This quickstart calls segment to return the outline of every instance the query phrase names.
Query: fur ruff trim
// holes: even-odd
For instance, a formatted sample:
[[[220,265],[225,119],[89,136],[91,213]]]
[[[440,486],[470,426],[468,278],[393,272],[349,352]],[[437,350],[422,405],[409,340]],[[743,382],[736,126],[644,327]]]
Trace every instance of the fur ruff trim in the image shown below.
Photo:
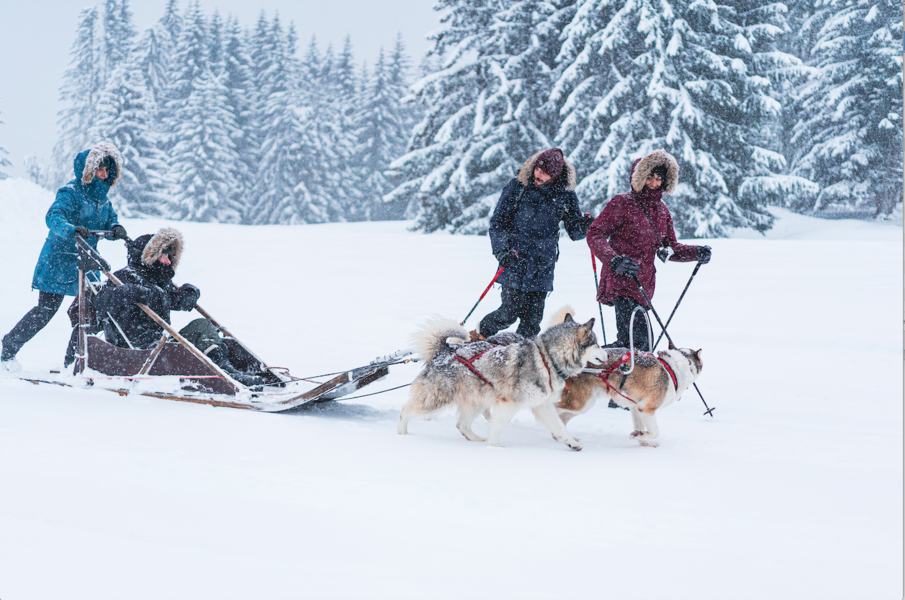
[[[527,187],[531,185],[534,179],[534,166],[539,156],[544,150],[537,152],[526,161],[521,168],[518,175],[518,181],[523,187]],[[575,168],[569,160],[564,155],[564,161],[563,172],[557,180],[562,180],[565,176],[565,188],[568,192],[574,190],[577,184],[577,176]]]
[[[114,159],[116,170],[114,179],[109,186],[112,188],[121,176],[123,167],[122,158],[120,152],[112,142],[106,141],[102,141],[93,145],[90,150],[86,160],[81,179],[82,183],[86,185],[90,184],[95,176],[95,172],[105,157],[109,156]]]
[[[635,166],[631,179],[631,187],[636,192],[642,192],[647,178],[656,167],[661,166],[666,167],[667,173],[666,179],[661,186],[661,191],[666,194],[671,194],[675,189],[678,181],[679,169],[677,161],[673,156],[662,149],[657,149],[642,158]]]
[[[570,305],[566,305],[551,317],[548,323],[548,328],[553,327],[557,325],[562,324],[565,320],[566,315],[569,315],[574,321],[576,312]]]
[[[171,228],[163,228],[157,232],[145,246],[142,255],[142,263],[148,266],[153,265],[160,257],[164,249],[170,247],[170,260],[174,271],[178,266],[184,246],[182,234],[178,230]]]

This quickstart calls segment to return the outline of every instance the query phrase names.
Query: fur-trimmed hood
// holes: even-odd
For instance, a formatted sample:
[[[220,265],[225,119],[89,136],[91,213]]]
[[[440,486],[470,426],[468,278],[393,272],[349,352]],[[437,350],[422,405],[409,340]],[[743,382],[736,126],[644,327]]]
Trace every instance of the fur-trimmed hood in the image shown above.
[[[636,192],[641,192],[644,188],[646,179],[657,166],[664,166],[667,172],[666,177],[662,184],[660,189],[662,193],[671,194],[675,189],[678,182],[679,167],[675,158],[663,149],[657,149],[637,161],[633,165],[630,180],[631,188]]]
[[[575,168],[569,160],[564,156],[564,162],[563,171],[555,181],[551,181],[550,184],[555,183],[562,182],[564,189],[568,191],[573,191],[577,184],[577,177]],[[534,178],[534,167],[539,155],[544,151],[539,151],[532,156],[524,163],[519,172],[518,177],[519,183],[524,187],[528,187],[533,184]]]
[[[120,152],[112,142],[106,141],[102,141],[94,144],[87,152],[87,156],[82,159],[84,152],[79,154],[76,159],[75,170],[76,177],[85,185],[90,185],[95,177],[95,173],[104,158],[108,156],[114,160],[115,166],[111,181],[107,182],[109,188],[113,187],[121,176],[123,167],[122,158]],[[81,168],[79,170],[79,163],[83,161]]]
[[[170,252],[171,267],[174,271],[178,266],[184,246],[182,234],[178,230],[171,228],[163,228],[153,235],[147,234],[134,239],[129,245],[128,249],[129,255],[129,264],[136,267],[140,264],[149,267],[153,266],[158,260],[165,249],[169,248]]]

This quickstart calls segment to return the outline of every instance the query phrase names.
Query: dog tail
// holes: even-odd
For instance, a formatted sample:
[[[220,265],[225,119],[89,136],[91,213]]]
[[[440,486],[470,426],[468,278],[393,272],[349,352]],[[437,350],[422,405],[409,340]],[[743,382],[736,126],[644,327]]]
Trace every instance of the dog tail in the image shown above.
[[[561,324],[565,321],[566,315],[569,315],[574,321],[576,312],[570,305],[565,305],[556,313],[552,316],[548,323],[548,328]]]
[[[438,317],[427,320],[412,337],[412,345],[425,361],[431,361],[442,349],[449,348],[447,340],[463,343],[469,340],[469,335],[465,328],[454,320]]]

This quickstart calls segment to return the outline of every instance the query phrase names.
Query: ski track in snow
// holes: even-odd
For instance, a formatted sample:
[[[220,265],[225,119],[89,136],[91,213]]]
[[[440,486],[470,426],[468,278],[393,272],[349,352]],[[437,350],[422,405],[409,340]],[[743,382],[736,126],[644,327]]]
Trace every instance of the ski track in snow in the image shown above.
[[[568,424],[585,449],[571,453],[524,411],[502,433],[503,450],[464,441],[451,416],[411,423],[409,436],[397,436],[395,426],[407,389],[275,415],[28,383],[0,377],[0,597],[6,598],[696,598],[898,598],[902,596],[902,261],[902,225],[813,219],[779,210],[777,228],[763,239],[710,239],[715,259],[699,271],[669,330],[679,345],[704,348],[704,370],[697,383],[716,416],[710,420],[693,389],[659,414],[661,447],[645,448],[630,440],[630,414],[599,405]],[[410,233],[407,222],[260,227],[126,220],[132,238],[170,224],[186,234],[186,250],[175,281],[196,283],[202,290],[201,304],[262,357],[301,376],[352,368],[406,346],[415,325],[431,315],[462,318],[496,271],[487,238]],[[0,242],[4,265],[0,327],[4,333],[37,301],[29,281],[47,230],[42,219],[53,195],[22,180],[0,181],[0,208],[7,226]],[[564,240],[547,315],[569,302],[582,320],[598,317],[587,245]],[[27,371],[39,374],[60,366],[69,331],[64,310],[18,356]],[[666,320],[694,264],[659,264],[655,307]],[[416,364],[392,367],[390,376],[362,390],[363,394],[411,382],[420,367]],[[126,262],[122,243],[102,242],[99,249],[117,269]],[[500,302],[494,288],[466,325],[472,326]],[[608,340],[615,335],[613,310],[603,307]],[[193,316],[174,312],[177,327]]]

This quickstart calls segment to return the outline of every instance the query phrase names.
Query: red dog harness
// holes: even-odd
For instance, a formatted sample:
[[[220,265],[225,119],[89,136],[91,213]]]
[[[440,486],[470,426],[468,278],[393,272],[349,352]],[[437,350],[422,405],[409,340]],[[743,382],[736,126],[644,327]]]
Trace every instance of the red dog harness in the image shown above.
[[[457,354],[454,354],[454,359],[464,365],[483,381],[492,387],[494,387],[492,383],[486,378],[474,367],[473,362],[490,350],[485,351],[477,354],[468,359],[463,358]],[[548,382],[551,390],[553,390],[552,379],[552,374],[542,351],[540,353],[541,359],[548,373]],[[566,388],[569,388],[568,382],[566,382]]]
[[[465,359],[457,354],[454,354],[454,359],[464,365],[483,381],[492,387],[494,387],[492,383],[487,379],[474,367],[473,362],[481,356],[491,350],[487,350],[473,356],[469,359]]]
[[[608,377],[623,365],[631,361],[631,353],[627,352],[617,361],[604,371],[596,376],[611,390],[620,396],[637,405],[637,401],[625,395],[608,381]],[[675,390],[678,391],[678,385],[677,378],[673,370],[664,360],[657,356],[655,356],[670,376],[674,384]],[[649,353],[638,353],[643,354],[653,355]]]

